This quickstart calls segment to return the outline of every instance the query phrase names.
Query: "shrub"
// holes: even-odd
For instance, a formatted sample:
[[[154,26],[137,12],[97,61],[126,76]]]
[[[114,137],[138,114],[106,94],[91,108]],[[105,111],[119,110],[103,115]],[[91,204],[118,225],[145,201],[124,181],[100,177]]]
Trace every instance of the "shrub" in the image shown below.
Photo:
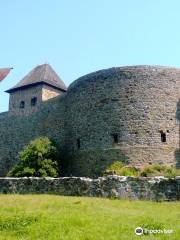
[[[161,175],[167,177],[174,177],[178,175],[180,175],[180,170],[179,170],[174,167],[167,166],[158,164],[153,164],[153,165],[145,167],[145,168],[141,170],[140,175],[141,176],[147,177],[150,176],[156,176]]]
[[[24,148],[18,155],[20,162],[13,167],[12,169],[8,174],[8,176],[21,177],[27,176],[28,177],[32,176],[37,177],[45,177],[49,176],[54,177],[58,176],[59,172],[58,152],[56,146],[46,137],[40,137],[30,142],[30,144],[24,147]]]
[[[104,171],[105,175],[107,175],[114,174],[119,175],[120,170],[123,166],[122,162],[118,161],[113,162],[110,166],[107,167],[109,168],[106,168],[105,173]]]
[[[164,176],[169,178],[174,177],[179,175],[180,177],[180,169],[177,169],[174,167],[167,166],[158,164],[154,164],[147,166],[142,169],[141,170],[134,167],[135,166],[127,165],[123,165],[123,163],[119,161],[117,161],[112,164],[105,170],[104,175],[113,175],[113,174],[121,176],[134,176],[136,177],[141,176],[145,177],[160,176],[158,175]]]
[[[134,167],[130,165],[123,165],[123,163],[119,161],[116,161],[110,165],[106,170],[104,173],[104,175],[109,175],[114,174],[124,176],[138,176],[138,170]]]
[[[165,171],[164,176],[167,177],[172,178],[176,176],[180,176],[180,169],[177,169],[173,167],[167,167]]]
[[[119,172],[119,175],[126,176],[133,176],[137,177],[139,174],[139,173],[138,169],[132,166],[124,166],[124,168],[123,166]]]
[[[148,166],[142,169],[140,173],[140,176],[146,177],[151,176],[156,176],[158,172],[157,170],[156,172],[156,167],[153,166],[155,165],[152,165]]]

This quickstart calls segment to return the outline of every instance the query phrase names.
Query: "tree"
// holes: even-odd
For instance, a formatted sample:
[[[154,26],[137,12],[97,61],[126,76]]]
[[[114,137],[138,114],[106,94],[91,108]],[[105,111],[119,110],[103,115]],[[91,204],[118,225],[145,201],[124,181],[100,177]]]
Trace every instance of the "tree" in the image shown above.
[[[30,144],[24,147],[24,148],[20,153],[19,151],[18,157],[20,160],[11,170],[8,174],[8,176],[21,177],[27,176],[28,177],[32,176],[37,177],[46,177],[48,176],[53,177],[57,177],[59,174],[59,163],[57,147],[56,148],[55,144],[46,137],[40,137],[30,142]]]

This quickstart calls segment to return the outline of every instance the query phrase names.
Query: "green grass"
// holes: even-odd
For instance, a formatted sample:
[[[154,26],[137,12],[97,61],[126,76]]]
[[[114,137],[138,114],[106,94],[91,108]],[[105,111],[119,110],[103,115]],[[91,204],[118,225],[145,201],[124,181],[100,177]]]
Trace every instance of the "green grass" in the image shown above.
[[[145,177],[164,176],[168,178],[173,178],[177,176],[180,176],[180,169],[178,169],[172,166],[169,166],[158,164],[147,165],[147,166],[141,169],[137,169],[137,168],[131,165],[125,165],[121,162],[120,161],[116,161],[107,167],[103,174],[104,175],[111,175],[115,174],[120,176],[124,176]]]
[[[54,195],[0,195],[0,240],[107,240],[113,240],[160,239],[180,239],[180,202],[162,202],[140,201],[119,200],[96,198],[74,197],[66,197]],[[142,226],[149,229],[173,229],[174,233],[170,235],[159,234],[140,236],[135,236],[134,229],[139,226]]]

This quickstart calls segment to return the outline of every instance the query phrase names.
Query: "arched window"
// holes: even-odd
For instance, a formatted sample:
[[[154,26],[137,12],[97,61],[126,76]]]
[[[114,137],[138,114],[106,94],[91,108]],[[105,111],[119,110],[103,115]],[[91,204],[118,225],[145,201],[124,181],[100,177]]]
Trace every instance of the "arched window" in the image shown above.
[[[37,103],[37,97],[33,97],[31,100],[31,106],[35,106]]]
[[[19,106],[21,109],[25,107],[25,102],[23,101],[21,101]]]

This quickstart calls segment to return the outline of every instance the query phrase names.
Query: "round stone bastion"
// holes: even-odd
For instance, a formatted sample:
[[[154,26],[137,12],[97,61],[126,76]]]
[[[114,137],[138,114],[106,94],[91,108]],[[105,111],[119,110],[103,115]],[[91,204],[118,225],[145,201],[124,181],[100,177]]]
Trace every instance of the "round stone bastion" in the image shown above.
[[[66,138],[66,148],[71,167],[69,171],[81,175],[91,176],[98,174],[103,171],[115,161],[121,161],[127,164],[131,164],[140,168],[146,165],[156,163],[169,165],[180,166],[179,148],[180,136],[180,128],[179,124],[180,116],[180,69],[157,66],[131,66],[127,67],[117,67],[98,71],[81,77],[75,81],[69,86],[66,97],[66,108],[67,110],[65,118]]]

